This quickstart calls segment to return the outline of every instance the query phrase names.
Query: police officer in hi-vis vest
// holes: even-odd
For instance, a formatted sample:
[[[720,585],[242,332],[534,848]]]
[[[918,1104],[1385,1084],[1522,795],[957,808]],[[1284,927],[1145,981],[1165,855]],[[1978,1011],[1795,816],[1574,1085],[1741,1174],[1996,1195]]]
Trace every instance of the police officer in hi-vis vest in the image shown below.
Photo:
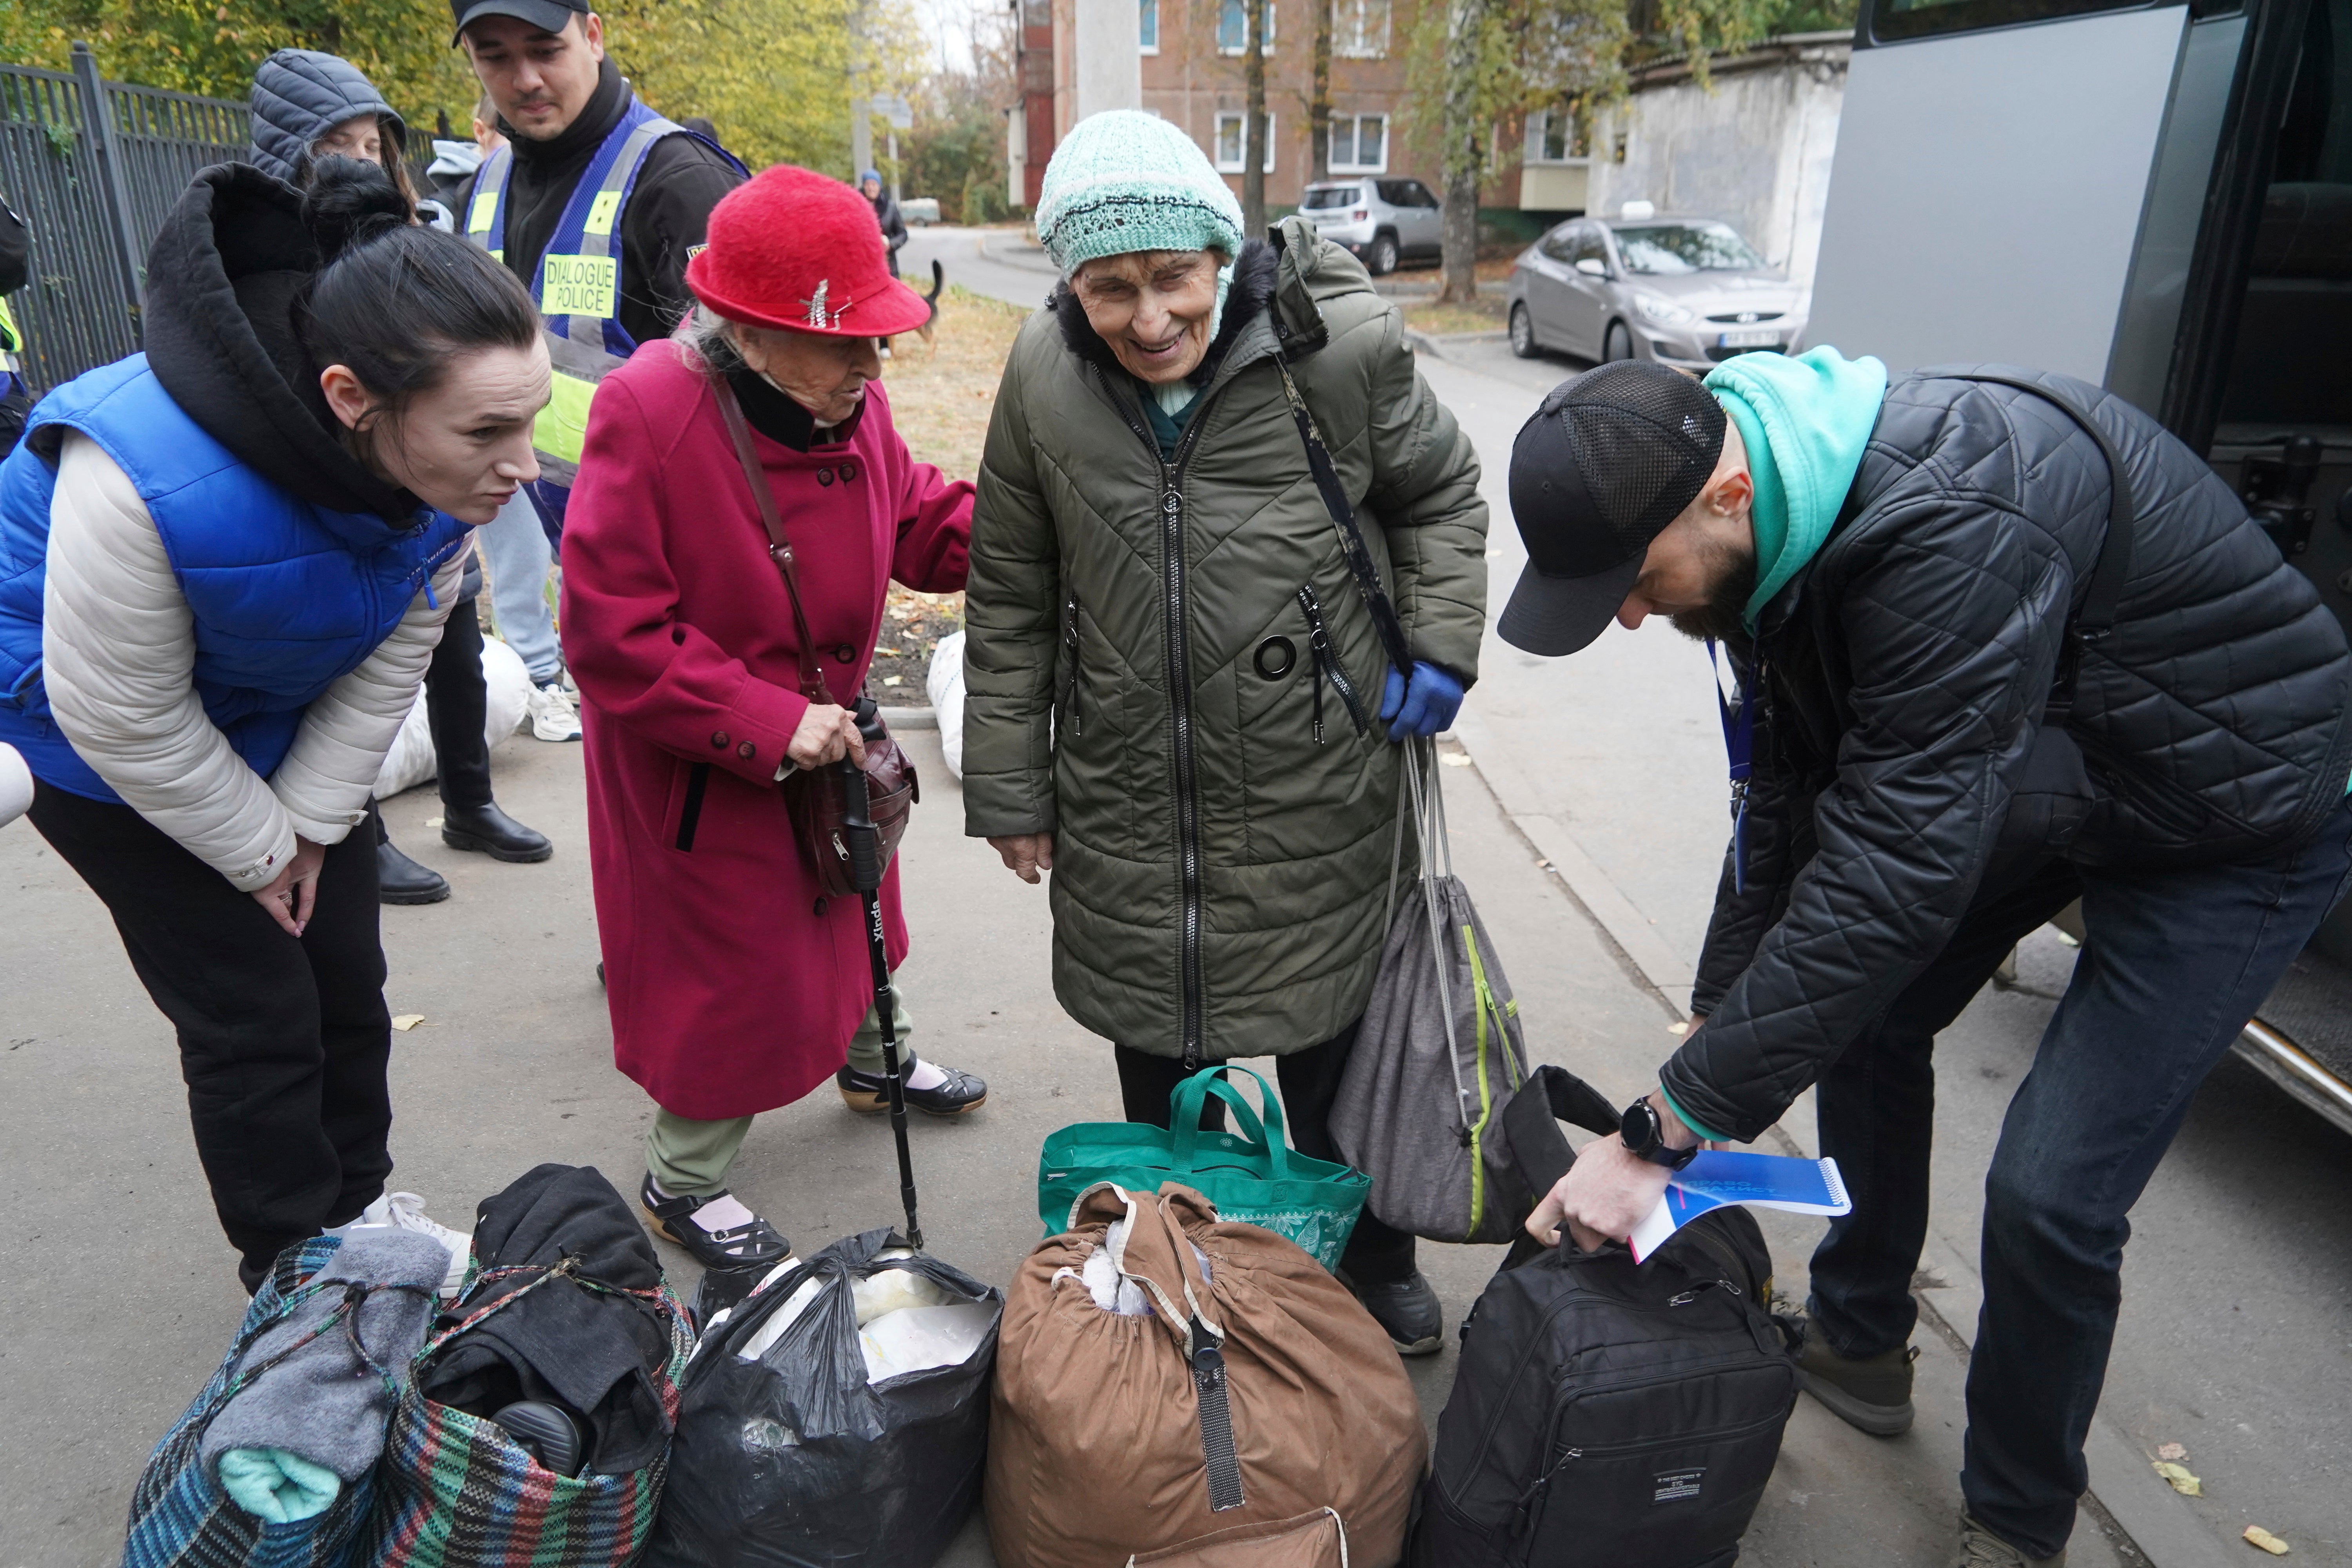
[[[23,287],[29,278],[29,240],[25,226],[16,214],[0,200],[0,458],[12,449],[22,430],[30,407],[29,391],[24,383],[17,356],[23,350],[22,335],[6,297]]]
[[[656,114],[641,101],[604,54],[603,25],[583,0],[451,0],[457,32],[509,142],[483,161],[463,207],[465,231],[521,279],[538,301],[553,367],[553,397],[538,417],[533,440],[542,476],[530,490],[551,538],[558,540],[595,385],[647,339],[667,336],[693,300],[683,280],[687,262],[701,248],[711,207],[747,175],[741,164],[714,143]]]

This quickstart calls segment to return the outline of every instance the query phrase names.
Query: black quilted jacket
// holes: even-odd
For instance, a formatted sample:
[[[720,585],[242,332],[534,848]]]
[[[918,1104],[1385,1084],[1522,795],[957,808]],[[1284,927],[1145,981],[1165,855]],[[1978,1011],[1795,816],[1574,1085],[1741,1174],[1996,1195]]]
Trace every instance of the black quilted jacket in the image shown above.
[[[1975,895],[2047,702],[2070,612],[2080,605],[2105,532],[2111,482],[2098,446],[2063,412],[2030,393],[1927,370],[1893,383],[1836,528],[1812,561],[1767,607],[1751,656],[1763,668],[1743,892],[1727,858],[1692,1003],[1707,1019],[1663,1069],[1664,1086],[1702,1126],[1752,1141],[1943,948]],[[2084,866],[2179,864],[2252,856],[2306,834],[2345,795],[2352,737],[2345,717],[2352,665],[2339,623],[2206,465],[2146,415],[2094,387],[2059,376],[1984,366],[2062,389],[2092,414],[2128,466],[2137,511],[2132,563],[2112,636],[2083,658],[2069,731],[2084,750],[2102,800],[2067,855]]]

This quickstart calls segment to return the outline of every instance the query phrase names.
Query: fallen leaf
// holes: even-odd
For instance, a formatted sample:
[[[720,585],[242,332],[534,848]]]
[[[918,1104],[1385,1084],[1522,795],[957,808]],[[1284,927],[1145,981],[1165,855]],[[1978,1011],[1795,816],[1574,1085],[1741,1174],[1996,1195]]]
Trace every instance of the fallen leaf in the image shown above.
[[[875,651],[877,655],[897,657],[900,651],[898,647],[882,647],[877,646]]]
[[[2155,1471],[2178,1492],[2184,1496],[2201,1497],[2201,1480],[2181,1464],[2159,1460],[2151,1462]]]
[[[392,1028],[404,1032],[409,1031],[425,1021],[423,1015],[409,1014],[394,1016],[391,1021]]]
[[[2170,1461],[2182,1461],[2187,1458],[2188,1453],[2184,1446],[2177,1442],[2169,1442],[2160,1446],[2155,1454],[2158,1459]]]
[[[2242,1532],[2242,1538],[2251,1544],[2273,1555],[2286,1555],[2291,1550],[2287,1542],[2257,1525],[2248,1525]]]
[[[1675,1022],[1666,1026],[1668,1032],[1678,1037],[1686,1035],[1689,1026],[1686,1022]]]
[[[1472,760],[1468,755],[1461,753],[1444,753],[1441,760],[1445,765],[1460,767],[1471,766]]]
[[[896,675],[884,678],[882,683],[886,688],[896,687],[902,684],[903,678]]]
[[[428,828],[436,829],[443,827],[446,818],[438,816],[426,819],[425,825]]]

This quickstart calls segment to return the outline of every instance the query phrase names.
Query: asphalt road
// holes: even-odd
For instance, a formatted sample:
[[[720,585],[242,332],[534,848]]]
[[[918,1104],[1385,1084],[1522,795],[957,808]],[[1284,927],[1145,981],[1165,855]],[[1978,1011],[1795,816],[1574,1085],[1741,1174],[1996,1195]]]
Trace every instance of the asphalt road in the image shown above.
[[[23,823],[0,831],[0,1144],[13,1184],[0,1224],[12,1263],[0,1286],[0,1568],[98,1568],[119,1553],[124,1505],[146,1452],[209,1374],[243,1307],[190,1145],[168,1029],[140,990],[102,909]],[[2139,1209],[2101,1429],[2109,1466],[2094,1485],[2137,1534],[2140,1555],[2088,1517],[2071,1552],[2075,1566],[2249,1563],[2238,1531],[2261,1522],[2308,1563],[2352,1563],[2352,1142],[2234,1065],[2210,1081]],[[1663,629],[1610,636],[1577,661],[1525,660],[1493,643],[1459,732],[1476,764],[1446,769],[1457,868],[1475,890],[1521,1001],[1532,1051],[1630,1099],[1672,1047],[1680,996],[1651,984],[1702,931],[1723,828],[1719,745],[1697,652]],[[588,892],[579,750],[518,738],[496,752],[500,802],[558,840],[553,860],[514,868],[441,847],[429,788],[389,803],[395,837],[456,885],[449,903],[383,911],[393,1010],[427,1019],[394,1040],[395,1183],[461,1225],[478,1200],[545,1159],[593,1164],[632,1188],[648,1102],[612,1068]],[[1001,1283],[1035,1237],[1034,1151],[1053,1128],[1118,1113],[1107,1050],[1061,1015],[1047,983],[1045,901],[961,834],[960,795],[927,733],[908,736],[927,784],[904,851],[915,952],[902,975],[923,1049],[990,1079],[991,1103],[969,1120],[915,1128],[927,1227],[940,1256]],[[1934,1563],[1948,1542],[1961,1423],[1959,1391],[1982,1168],[2006,1099],[2028,1064],[2071,955],[2046,931],[2027,943],[2019,990],[1984,994],[1942,1040],[1935,1233],[1918,1286],[1953,1336],[1922,1329],[1918,1427],[1901,1440],[1865,1439],[1801,1400],[1744,1560],[1785,1568]],[[822,1091],[756,1124],[734,1185],[806,1249],[898,1215],[887,1131]],[[1496,524],[1490,558],[1498,605],[1520,559],[1501,500],[1502,457],[1534,399],[1573,364],[1525,364],[1475,345],[1423,369],[1482,448]],[[1034,302],[1052,283],[1041,259],[997,238],[940,229],[917,234],[968,288]],[[1423,1247],[1424,1264],[1456,1322],[1491,1270],[1497,1249]],[[1768,1223],[1782,1291],[1798,1295],[1818,1222],[1775,1215]],[[2178,1500],[2143,1468],[2147,1450],[2183,1442],[2207,1496]],[[1452,1380],[1452,1350],[1411,1368],[1432,1415]],[[991,1563],[976,1523],[945,1561],[961,1568]],[[1802,1103],[1783,1128],[1791,1145],[1810,1143]]]

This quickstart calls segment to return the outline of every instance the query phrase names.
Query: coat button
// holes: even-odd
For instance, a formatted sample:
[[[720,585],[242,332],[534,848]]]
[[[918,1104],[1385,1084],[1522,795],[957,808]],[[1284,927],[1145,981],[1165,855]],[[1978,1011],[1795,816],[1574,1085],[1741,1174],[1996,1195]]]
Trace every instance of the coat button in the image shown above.
[[[845,664],[853,662],[856,657],[857,651],[854,645],[844,643],[833,651],[837,660]]]
[[[853,462],[843,462],[838,468],[839,479],[845,483],[852,482],[857,478],[858,470],[857,466]]]
[[[728,732],[722,729],[714,731],[710,738],[710,743],[714,749],[724,750],[730,742],[730,738]]]
[[[813,913],[817,917],[823,917],[826,911],[827,906],[827,900],[821,897],[814,900]]]
[[[835,475],[832,469],[825,468],[821,468],[816,470],[816,478],[821,487],[829,487],[835,481]]]
[[[745,742],[739,744],[737,748],[737,753],[740,758],[748,761],[752,759],[756,753],[756,747],[752,742]]]

